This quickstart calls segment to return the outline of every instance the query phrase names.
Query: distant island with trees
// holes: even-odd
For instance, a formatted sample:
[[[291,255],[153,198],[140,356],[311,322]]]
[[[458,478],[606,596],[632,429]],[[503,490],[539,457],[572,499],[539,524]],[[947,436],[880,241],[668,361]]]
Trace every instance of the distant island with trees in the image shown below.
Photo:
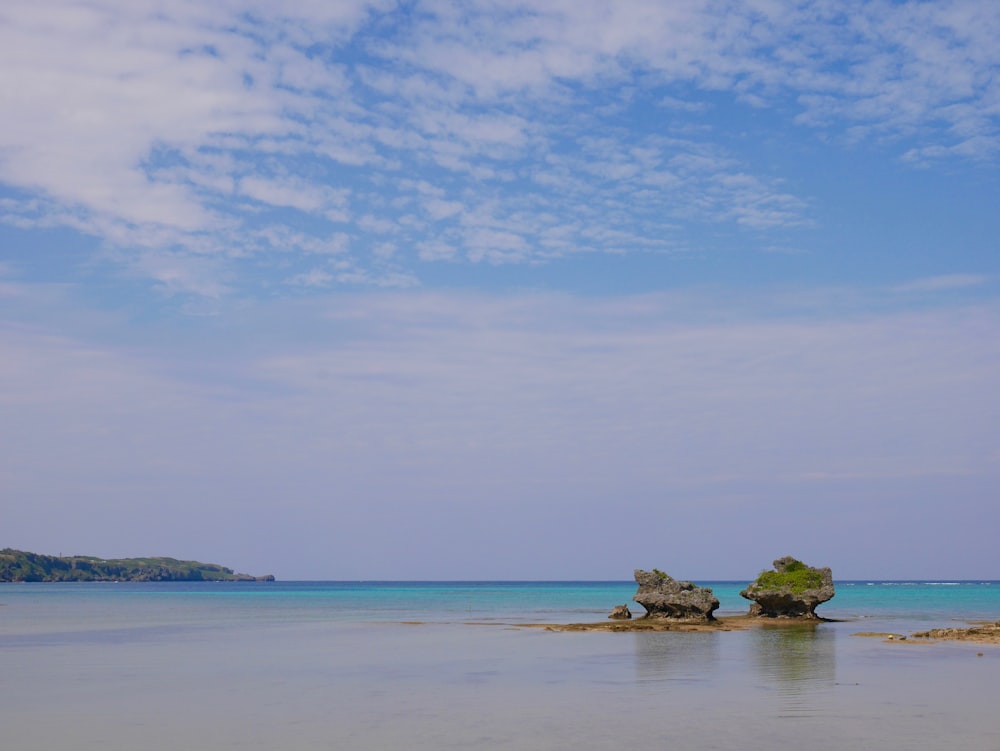
[[[104,582],[117,581],[140,582],[185,581],[274,581],[274,575],[259,576],[237,573],[232,569],[216,564],[179,560],[168,557],[155,557],[112,559],[103,559],[92,556],[55,556],[33,553],[7,548],[0,550],[0,582]]]

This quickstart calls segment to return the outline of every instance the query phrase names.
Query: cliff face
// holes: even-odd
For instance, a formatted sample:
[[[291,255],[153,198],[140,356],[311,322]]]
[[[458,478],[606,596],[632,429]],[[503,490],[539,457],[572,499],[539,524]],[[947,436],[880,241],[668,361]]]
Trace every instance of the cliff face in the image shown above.
[[[236,573],[231,569],[215,564],[207,564],[194,561],[183,561],[166,557],[115,559],[106,560],[88,556],[53,556],[33,553],[6,548],[0,551],[0,582],[116,581],[237,581],[274,580],[274,576],[256,577]]]

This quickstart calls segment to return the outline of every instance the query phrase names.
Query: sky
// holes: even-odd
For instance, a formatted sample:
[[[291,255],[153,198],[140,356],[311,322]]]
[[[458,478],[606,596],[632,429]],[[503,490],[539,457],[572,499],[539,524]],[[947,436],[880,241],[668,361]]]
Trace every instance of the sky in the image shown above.
[[[777,0],[361,2],[5,0],[0,11],[0,545],[44,553],[193,558],[282,579],[629,579],[633,569],[659,567],[679,579],[750,579],[783,554],[833,568],[835,578],[1000,578],[1000,210],[1000,5],[989,0],[796,2]]]

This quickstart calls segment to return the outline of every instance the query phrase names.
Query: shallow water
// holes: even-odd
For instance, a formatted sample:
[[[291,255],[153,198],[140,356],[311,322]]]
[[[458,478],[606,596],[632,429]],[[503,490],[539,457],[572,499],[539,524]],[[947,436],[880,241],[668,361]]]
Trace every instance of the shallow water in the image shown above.
[[[949,588],[914,585],[906,606],[891,586],[843,586],[825,614],[864,616],[863,620],[723,633],[565,633],[518,626],[528,621],[596,621],[634,592],[635,584],[274,584],[268,585],[1,585],[0,594],[0,722],[5,748],[34,749],[266,749],[413,748],[605,749],[612,744],[697,749],[767,749],[792,744],[819,749],[1000,749],[995,687],[1000,674],[1000,648],[961,644],[891,644],[851,635],[862,630],[900,632],[950,623],[952,618],[1000,618],[996,585],[961,585],[957,594],[932,594]],[[726,609],[728,586],[715,585]]]

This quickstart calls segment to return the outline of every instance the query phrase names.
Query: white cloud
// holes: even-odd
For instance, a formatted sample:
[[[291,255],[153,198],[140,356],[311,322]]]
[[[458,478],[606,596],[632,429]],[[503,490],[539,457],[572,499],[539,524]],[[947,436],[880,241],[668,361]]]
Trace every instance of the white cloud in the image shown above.
[[[189,293],[208,298],[217,299],[226,295],[231,289],[221,279],[225,274],[214,260],[183,255],[166,253],[147,252],[128,261],[130,272],[153,280],[158,291],[169,296]]]
[[[457,249],[452,245],[438,241],[425,241],[418,244],[419,257],[423,260],[428,261],[451,260],[457,257],[458,253]]]
[[[466,232],[466,242],[469,249],[469,256],[471,260],[476,261],[486,260],[492,263],[505,263],[523,260],[529,253],[528,244],[523,236],[507,231],[479,227]]]
[[[295,208],[305,212],[318,212],[341,221],[346,220],[346,213],[341,210],[347,201],[347,190],[335,190],[325,187],[307,183],[299,179],[289,178],[280,179],[252,176],[239,180],[239,193],[266,204]]]
[[[546,97],[566,79],[591,84],[623,77],[630,68],[646,71],[666,82],[682,82],[706,90],[731,89],[761,107],[789,92],[804,106],[802,121],[814,124],[861,123],[875,130],[900,134],[923,131],[932,138],[964,141],[969,131],[998,140],[997,84],[986,72],[1000,64],[1000,55],[991,41],[1000,31],[1000,13],[993,5],[972,0],[968,2],[915,3],[851,2],[836,8],[815,4],[703,2],[641,3],[556,2],[507,4],[501,12],[491,5],[465,6],[460,17],[443,4],[430,4],[437,14],[420,27],[417,46],[393,50],[414,63],[461,81],[483,98],[500,98],[514,92]],[[689,111],[703,104],[668,96],[659,101],[674,106],[682,102]],[[931,135],[941,122],[946,131]]]
[[[254,232],[247,237],[247,241],[253,243],[252,251],[258,248],[272,249],[284,253],[299,253],[311,255],[343,255],[348,252],[350,245],[350,238],[346,233],[337,232],[322,236],[297,232],[284,225],[270,225]]]
[[[704,102],[683,100],[672,96],[664,96],[657,103],[664,108],[689,112],[703,112],[708,109],[708,105]]]
[[[462,203],[455,201],[448,201],[437,199],[431,199],[424,202],[424,208],[433,219],[438,220],[449,218],[459,213],[464,208]]]
[[[787,243],[777,232],[810,225],[810,198],[721,145],[711,120],[714,99],[749,102],[837,139],[874,139],[917,165],[945,159],[991,160],[1000,152],[1000,85],[991,73],[999,64],[1000,9],[982,2],[851,2],[844,6],[688,1],[660,2],[421,3],[405,14],[393,3],[344,2],[283,7],[253,1],[210,5],[180,0],[165,8],[106,0],[47,4],[10,0],[0,12],[0,181],[10,188],[0,219],[21,228],[68,226],[140,256],[151,251],[226,256],[232,266],[256,254],[265,266],[315,246],[336,231],[350,235],[353,267],[373,279],[381,272],[357,249],[369,247],[368,232],[393,236],[399,264],[446,256],[530,264],[576,251],[617,253],[674,245],[680,224],[726,224],[775,235],[768,246]],[[646,94],[663,121],[634,119]],[[393,212],[418,194],[425,216]],[[284,225],[261,243],[261,224]]]
[[[296,275],[288,279],[286,283],[294,285],[309,287],[328,287],[334,278],[333,275],[321,269],[313,269],[308,272]]]

